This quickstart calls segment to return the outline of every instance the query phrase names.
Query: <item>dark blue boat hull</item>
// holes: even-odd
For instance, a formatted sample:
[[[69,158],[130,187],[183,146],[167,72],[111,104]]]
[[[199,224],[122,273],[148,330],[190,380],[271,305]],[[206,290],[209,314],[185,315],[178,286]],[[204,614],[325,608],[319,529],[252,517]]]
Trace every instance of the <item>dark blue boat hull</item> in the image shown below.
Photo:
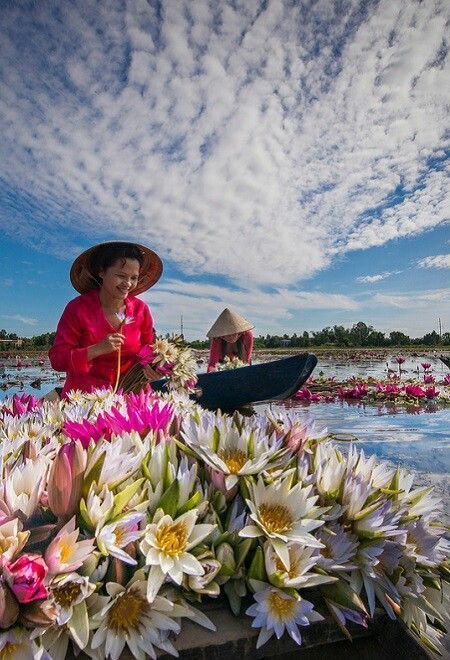
[[[228,412],[247,405],[255,403],[287,399],[293,395],[306,381],[317,364],[317,359],[315,355],[304,353],[295,356],[260,364],[253,365],[231,370],[201,374],[198,375],[198,387],[202,390],[202,394],[197,400],[199,404],[208,409],[214,410],[219,409]],[[164,390],[166,384],[164,380],[152,382],[152,389],[159,391]]]

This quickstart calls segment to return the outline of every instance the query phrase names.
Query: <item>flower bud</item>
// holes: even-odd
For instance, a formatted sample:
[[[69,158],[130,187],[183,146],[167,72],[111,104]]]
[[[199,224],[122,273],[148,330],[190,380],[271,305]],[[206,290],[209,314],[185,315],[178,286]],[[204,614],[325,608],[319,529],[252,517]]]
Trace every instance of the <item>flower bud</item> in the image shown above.
[[[80,441],[70,441],[62,446],[54,460],[50,472],[48,482],[48,500],[49,506],[53,513],[58,517],[69,518],[77,512],[82,493],[83,479],[87,461],[87,455]]]
[[[19,607],[16,599],[6,584],[2,580],[0,583],[0,629],[7,629],[15,623],[19,614]]]
[[[225,542],[220,544],[216,551],[216,559],[220,562],[221,566],[219,573],[219,577],[229,577],[235,574],[236,570],[236,562],[233,547],[228,543]]]

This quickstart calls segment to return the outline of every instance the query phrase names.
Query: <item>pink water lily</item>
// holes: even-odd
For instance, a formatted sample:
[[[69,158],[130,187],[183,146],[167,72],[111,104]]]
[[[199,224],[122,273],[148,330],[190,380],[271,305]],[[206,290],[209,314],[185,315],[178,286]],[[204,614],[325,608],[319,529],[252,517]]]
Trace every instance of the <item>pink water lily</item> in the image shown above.
[[[431,384],[435,382],[435,379],[433,375],[429,373],[428,374],[424,374],[423,379],[424,383],[427,384]]]
[[[407,359],[401,356],[398,356],[394,358],[398,365],[399,365],[403,364],[405,361]]]
[[[448,373],[443,379],[443,381],[442,381],[444,385],[450,385],[450,373]]]
[[[430,369],[431,365],[430,363],[421,363],[422,368],[426,371],[426,370]]]
[[[347,388],[339,387],[338,390],[338,395],[340,399],[360,399],[367,396],[367,386],[363,383],[357,383],[355,387],[351,388]]]
[[[432,399],[438,397],[440,393],[439,390],[437,390],[434,386],[432,387],[428,387],[425,391],[425,395],[427,399]]]
[[[405,386],[405,394],[413,398],[424,398],[426,395],[425,391],[418,385],[409,385]]]
[[[16,394],[13,396],[9,406],[7,403],[0,407],[0,412],[2,412],[15,417],[18,417],[34,410],[41,405],[40,400],[36,397],[25,393],[20,396]]]
[[[35,554],[24,554],[13,562],[4,562],[3,570],[6,581],[15,597],[19,603],[27,603],[44,598],[49,594],[44,584],[48,570],[47,566],[42,556]]]
[[[304,388],[299,390],[294,394],[293,398],[294,398],[298,400],[309,402],[317,402],[321,401],[321,396],[317,394],[313,393],[307,388],[306,387]]]
[[[115,406],[108,412],[101,413],[95,422],[84,421],[80,422],[66,421],[63,426],[63,433],[73,440],[80,440],[85,450],[92,439],[96,444],[102,437],[109,441],[112,435],[118,435],[135,431],[141,434],[146,434],[152,430],[167,433],[174,417],[174,407],[169,404],[162,405],[149,389],[138,394],[130,394],[126,396],[126,410],[119,411]]]

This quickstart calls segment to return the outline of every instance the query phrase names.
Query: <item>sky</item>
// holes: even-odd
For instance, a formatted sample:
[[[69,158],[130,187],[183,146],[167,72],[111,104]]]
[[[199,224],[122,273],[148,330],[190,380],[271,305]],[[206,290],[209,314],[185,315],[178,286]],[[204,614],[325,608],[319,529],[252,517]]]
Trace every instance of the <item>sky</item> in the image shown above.
[[[156,250],[164,261],[164,277],[142,297],[150,306],[158,332],[179,331],[181,313],[187,338],[201,338],[224,307],[229,305],[255,324],[255,334],[292,334],[336,324],[350,326],[361,320],[385,332],[399,329],[415,337],[439,328],[450,331],[449,106],[448,26],[450,6],[445,0],[354,0],[70,0],[1,0],[0,15],[0,327],[24,337],[54,330],[65,304],[75,295],[67,276],[73,259],[87,247],[105,240],[136,240]]]

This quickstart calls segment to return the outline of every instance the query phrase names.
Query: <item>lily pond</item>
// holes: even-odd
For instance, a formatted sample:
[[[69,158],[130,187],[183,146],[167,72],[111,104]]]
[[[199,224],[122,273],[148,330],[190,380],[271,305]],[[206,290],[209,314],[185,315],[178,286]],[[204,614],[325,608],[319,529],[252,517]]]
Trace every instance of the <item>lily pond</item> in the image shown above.
[[[373,402],[367,403],[360,400],[340,400],[337,396],[333,401],[303,401],[293,400],[271,404],[274,410],[280,407],[294,411],[304,420],[315,419],[316,428],[325,427],[342,439],[343,447],[350,438],[357,442],[367,454],[373,454],[393,464],[402,464],[417,472],[419,483],[434,485],[441,496],[450,504],[450,406],[443,406],[427,401],[418,406],[409,406],[393,403]],[[19,361],[14,357],[0,360],[0,400],[17,393],[30,393],[41,397],[55,387],[63,385],[64,376],[52,371],[46,355],[31,358],[21,357]],[[383,357],[366,355],[350,362],[336,357],[320,358],[312,377],[334,378],[338,381],[346,381],[353,376],[362,380],[372,377],[383,381],[390,374],[398,373],[399,367],[394,356]],[[429,372],[434,376],[437,389],[449,370],[436,356],[427,356],[409,356],[401,366],[401,380],[423,378],[423,370],[420,364],[425,361],[430,364]],[[264,361],[282,357],[266,354],[254,361]],[[199,361],[199,370],[204,370],[204,356]]]

